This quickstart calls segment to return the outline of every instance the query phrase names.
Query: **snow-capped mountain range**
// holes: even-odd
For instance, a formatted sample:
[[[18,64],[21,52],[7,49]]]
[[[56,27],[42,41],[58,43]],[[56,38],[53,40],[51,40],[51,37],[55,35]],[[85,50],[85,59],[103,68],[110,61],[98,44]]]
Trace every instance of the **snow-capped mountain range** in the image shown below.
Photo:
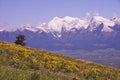
[[[82,18],[72,17],[67,16],[62,18],[56,17],[55,17],[50,21],[47,23],[42,23],[36,26],[32,26],[29,24],[22,26],[21,26],[15,30],[8,30],[4,28],[5,27],[0,25],[0,39],[12,42],[15,40],[15,36],[18,34],[24,34],[27,36],[28,40],[27,39],[28,46],[39,48],[42,48],[49,49],[49,47],[58,48],[66,48],[68,47],[73,49],[76,45],[78,49],[79,48],[83,48],[90,47],[96,48],[96,44],[97,46],[98,47],[103,48],[107,47],[107,48],[112,46],[115,48],[119,48],[120,50],[120,45],[119,47],[118,43],[120,40],[120,17],[115,17],[111,19],[108,19],[101,16],[95,16],[90,19],[86,18]],[[30,43],[34,41],[36,41],[36,43]],[[47,46],[43,45],[47,43],[48,43]]]
[[[66,31],[73,31],[74,28],[79,30],[80,29],[82,28],[87,29],[87,28],[89,24],[89,20],[88,20],[77,18],[67,16],[63,18],[55,17],[50,21],[47,23],[43,23],[39,25],[32,27],[28,24],[18,29],[19,30],[28,30],[34,32],[42,32],[42,31],[47,33],[51,33],[55,36],[53,37],[61,37],[61,33],[63,29]]]
[[[63,18],[55,17],[50,21],[47,23],[43,23],[39,25],[33,27],[29,24],[22,26],[19,28],[15,30],[22,30],[20,31],[27,30],[34,32],[42,32],[42,31],[47,33],[51,33],[55,36],[53,37],[61,37],[61,33],[64,28],[64,31],[75,31],[76,28],[77,30],[84,29],[88,29],[90,31],[94,31],[98,28],[100,24],[103,24],[103,28],[100,30],[103,32],[110,32],[114,31],[113,27],[116,25],[120,25],[120,17],[117,17],[112,19],[108,19],[101,16],[95,16],[91,19],[81,19],[79,18],[66,16],[66,17]],[[0,31],[10,31],[10,29],[8,30],[5,29],[0,27]]]
[[[120,26],[120,17],[115,18],[111,20],[105,18],[101,16],[94,16],[91,20],[87,19],[83,19],[77,18],[67,16],[63,18],[56,17],[52,19],[54,20],[51,20],[51,21],[47,23],[43,23],[37,26],[33,27],[29,26],[31,25],[25,25],[27,26],[23,28],[34,32],[41,31],[43,31],[47,33],[54,33],[52,34],[56,37],[61,37],[61,33],[63,29],[66,31],[74,31],[74,29],[78,29],[76,30],[83,29],[88,29],[88,27],[90,31],[94,31],[102,22],[104,26],[101,30],[102,31],[109,32],[113,31],[113,29],[109,27],[113,27],[116,25],[114,24],[119,24]],[[56,35],[58,36],[55,36]]]

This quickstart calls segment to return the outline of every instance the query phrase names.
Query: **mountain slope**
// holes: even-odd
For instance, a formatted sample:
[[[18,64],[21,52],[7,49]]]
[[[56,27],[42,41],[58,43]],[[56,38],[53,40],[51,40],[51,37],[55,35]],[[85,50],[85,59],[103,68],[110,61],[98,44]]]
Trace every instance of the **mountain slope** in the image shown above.
[[[99,80],[97,79],[104,80],[119,80],[120,78],[120,70],[110,67],[94,63],[81,60],[77,59],[73,59],[62,55],[58,55],[54,53],[52,53],[45,51],[38,50],[36,49],[23,47],[19,45],[12,44],[5,42],[0,41],[0,66],[7,66],[19,69],[26,70],[30,70],[28,69],[35,70],[39,70],[44,72],[46,70],[54,74],[55,73],[59,73],[65,75],[71,79],[77,77],[83,80]],[[73,76],[70,76],[71,75]]]

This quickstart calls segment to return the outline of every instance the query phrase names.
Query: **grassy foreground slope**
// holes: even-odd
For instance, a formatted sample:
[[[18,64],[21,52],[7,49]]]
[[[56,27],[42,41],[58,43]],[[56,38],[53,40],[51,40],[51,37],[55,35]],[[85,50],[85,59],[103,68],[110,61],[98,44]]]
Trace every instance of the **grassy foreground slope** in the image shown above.
[[[118,69],[102,65],[86,61],[75,59],[70,58],[63,55],[59,55],[57,54],[31,48],[22,47],[22,46],[0,41],[0,80],[120,80],[120,70]]]

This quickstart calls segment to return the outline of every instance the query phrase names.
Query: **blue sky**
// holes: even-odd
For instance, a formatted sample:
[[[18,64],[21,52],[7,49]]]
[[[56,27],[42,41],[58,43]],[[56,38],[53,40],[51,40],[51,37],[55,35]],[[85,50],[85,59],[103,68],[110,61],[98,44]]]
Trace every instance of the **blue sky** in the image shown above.
[[[73,17],[79,17],[81,18],[85,16],[85,14],[89,12],[90,13],[93,15],[96,13],[98,13],[104,17],[108,18],[112,18],[115,14],[115,16],[120,16],[120,0],[0,0],[0,23],[4,23],[8,24],[12,27],[17,27],[24,24],[29,24],[33,25],[33,26],[43,22],[47,22],[51,20],[52,18],[57,16],[60,17],[70,16]]]

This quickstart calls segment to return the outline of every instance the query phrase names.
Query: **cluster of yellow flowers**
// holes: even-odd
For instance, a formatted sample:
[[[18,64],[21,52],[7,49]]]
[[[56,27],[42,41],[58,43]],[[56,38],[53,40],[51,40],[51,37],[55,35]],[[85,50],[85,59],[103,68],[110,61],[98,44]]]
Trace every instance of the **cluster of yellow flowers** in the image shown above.
[[[9,54],[7,57],[10,61],[9,60],[10,64],[10,65],[21,68],[21,67],[24,68],[24,67],[31,68],[39,69],[40,67],[44,67],[53,71],[57,71],[73,73],[78,74],[76,75],[81,76],[88,78],[92,78],[97,80],[99,80],[97,79],[102,80],[102,77],[106,76],[105,80],[110,78],[110,80],[114,80],[120,77],[120,74],[118,74],[120,71],[117,71],[116,69],[108,67],[107,69],[105,66],[91,63],[88,63],[84,61],[70,58],[68,57],[63,56],[65,55],[60,55],[53,53],[48,52],[46,51],[38,50],[36,49],[23,47],[19,45],[16,46],[15,44],[9,44],[5,42],[0,41],[0,53],[4,53]]]
[[[12,62],[16,63],[17,62],[24,62],[28,63],[26,62],[31,62],[31,64],[35,64],[34,63],[39,65],[42,66],[43,66],[51,70],[56,71],[61,70],[65,72],[74,72],[79,71],[79,68],[75,65],[78,63],[76,63],[71,60],[67,60],[62,57],[66,57],[62,55],[57,55],[54,53],[50,53],[46,51],[41,51],[36,49],[26,48],[19,45],[18,44],[17,48],[15,44],[9,45],[5,43],[3,45],[1,42],[1,46],[2,44],[6,49],[9,48],[9,53],[10,51],[11,56],[8,57],[10,57]]]

